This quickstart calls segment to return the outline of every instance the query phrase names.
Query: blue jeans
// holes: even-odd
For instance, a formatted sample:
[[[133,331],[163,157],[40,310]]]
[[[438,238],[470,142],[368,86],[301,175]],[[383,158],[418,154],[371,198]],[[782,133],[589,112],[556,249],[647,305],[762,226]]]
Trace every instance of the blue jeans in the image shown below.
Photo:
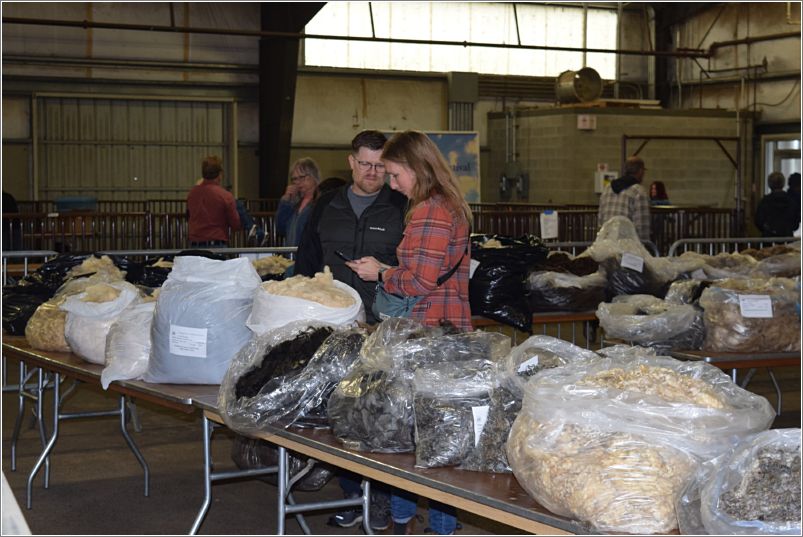
[[[445,535],[453,534],[456,528],[457,521],[454,507],[430,500],[429,517],[429,525],[436,534]],[[394,523],[398,523],[402,524],[407,522],[415,516],[417,507],[417,496],[402,490],[396,489],[391,496],[391,513]]]

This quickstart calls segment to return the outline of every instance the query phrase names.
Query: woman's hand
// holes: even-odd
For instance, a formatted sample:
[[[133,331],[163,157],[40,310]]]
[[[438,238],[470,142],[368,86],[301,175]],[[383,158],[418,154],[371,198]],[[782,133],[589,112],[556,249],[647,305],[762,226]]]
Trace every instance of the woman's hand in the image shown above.
[[[296,201],[299,196],[299,189],[298,185],[292,183],[287,185],[285,192],[281,198],[287,201]]]
[[[389,266],[381,263],[378,260],[371,256],[368,256],[344,263],[359,276],[363,281],[377,281],[380,268],[389,268]]]

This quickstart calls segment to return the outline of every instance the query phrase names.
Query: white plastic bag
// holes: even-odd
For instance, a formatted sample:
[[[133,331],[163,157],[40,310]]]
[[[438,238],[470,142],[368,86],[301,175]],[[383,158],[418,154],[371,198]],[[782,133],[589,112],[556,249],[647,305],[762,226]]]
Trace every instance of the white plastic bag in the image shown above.
[[[88,287],[86,291],[69,297],[59,308],[67,312],[65,327],[65,338],[73,352],[82,358],[90,362],[101,365],[105,363],[105,357],[106,337],[110,328],[122,311],[139,297],[139,292],[136,287],[125,281],[103,283]],[[117,298],[104,302],[88,302],[83,300],[91,290],[101,285],[110,287],[119,291]]]
[[[115,380],[140,379],[147,369],[151,345],[151,328],[156,301],[149,301],[131,305],[123,311],[111,326],[106,340],[105,359],[106,366],[101,375],[101,384],[104,389],[108,389],[109,384]]]
[[[142,379],[148,382],[165,383],[220,384],[233,356],[250,340],[252,333],[244,324],[251,310],[254,291],[262,281],[247,258],[239,258],[222,261],[193,256],[175,258],[174,266],[157,300],[151,331],[152,346],[148,368]]]
[[[276,295],[267,291],[261,286],[255,291],[253,308],[245,324],[256,334],[261,335],[268,331],[281,327],[294,321],[318,321],[338,326],[344,326],[357,321],[365,322],[364,307],[359,293],[345,283],[335,280],[334,286],[350,295],[354,300],[353,305],[345,308],[326,306],[315,301],[289,296]]]

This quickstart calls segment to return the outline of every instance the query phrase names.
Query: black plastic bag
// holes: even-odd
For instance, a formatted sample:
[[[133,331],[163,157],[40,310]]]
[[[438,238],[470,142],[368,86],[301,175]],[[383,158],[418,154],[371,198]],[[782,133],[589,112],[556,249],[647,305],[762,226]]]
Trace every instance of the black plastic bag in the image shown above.
[[[26,326],[29,320],[39,306],[51,298],[53,294],[45,285],[31,285],[25,286],[19,285],[10,287],[4,287],[2,296],[3,300],[2,307],[2,327],[5,332],[12,335],[24,335]]]
[[[51,290],[51,297],[63,283],[68,272],[74,267],[81,264],[85,260],[91,256],[91,254],[62,254],[50,260],[43,264],[35,271],[24,277],[19,285],[39,284]]]
[[[660,298],[664,298],[671,283],[658,275],[645,263],[642,272],[622,267],[618,260],[611,258],[600,263],[607,275],[606,296],[606,301],[610,301],[615,297],[621,295],[628,295],[647,294]]]
[[[244,470],[263,468],[278,465],[278,448],[264,440],[251,438],[236,434],[232,446],[231,456],[237,467]],[[296,491],[318,491],[330,481],[334,475],[334,471],[332,467],[324,463],[316,462],[312,469],[291,488]],[[288,473],[291,479],[308,464],[309,458],[305,456],[297,456],[291,453],[289,456]],[[277,474],[272,474],[259,479],[277,486]]]
[[[469,297],[472,314],[483,316],[514,327],[522,331],[531,332],[532,328],[531,312],[525,296],[525,281],[531,268],[546,258],[548,250],[540,244],[530,245],[522,243],[501,248],[472,248],[472,259],[480,262],[470,280],[469,287]]]

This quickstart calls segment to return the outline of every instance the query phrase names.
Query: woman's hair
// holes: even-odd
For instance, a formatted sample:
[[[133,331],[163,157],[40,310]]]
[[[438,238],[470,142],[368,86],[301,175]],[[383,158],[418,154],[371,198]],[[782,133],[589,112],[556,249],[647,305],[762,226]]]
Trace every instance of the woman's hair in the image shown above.
[[[660,181],[654,181],[651,186],[651,188],[653,184],[656,188],[656,195],[651,199],[662,200],[668,200],[668,196],[665,187],[664,183]]]
[[[435,143],[425,133],[418,131],[410,130],[394,134],[385,146],[381,158],[406,167],[414,173],[416,181],[410,198],[410,208],[405,221],[409,221],[412,210],[419,204],[435,195],[441,195],[454,212],[461,214],[469,226],[472,221],[472,213],[459,189],[457,179]]]
[[[290,168],[291,175],[296,168],[301,172],[309,175],[313,177],[318,185],[321,181],[320,172],[317,164],[312,158],[307,157],[301,158],[295,161]]]

